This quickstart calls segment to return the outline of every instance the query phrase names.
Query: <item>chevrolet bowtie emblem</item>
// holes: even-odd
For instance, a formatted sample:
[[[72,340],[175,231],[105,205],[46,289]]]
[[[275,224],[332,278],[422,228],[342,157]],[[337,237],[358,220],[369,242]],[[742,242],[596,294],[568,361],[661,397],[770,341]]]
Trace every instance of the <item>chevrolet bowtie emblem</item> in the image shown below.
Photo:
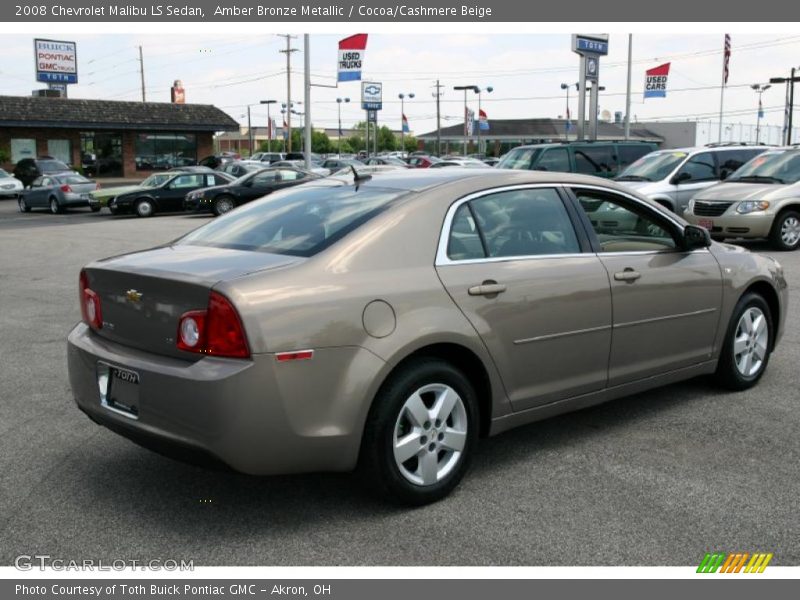
[[[134,289],[126,290],[126,299],[131,302],[140,302],[143,294]]]

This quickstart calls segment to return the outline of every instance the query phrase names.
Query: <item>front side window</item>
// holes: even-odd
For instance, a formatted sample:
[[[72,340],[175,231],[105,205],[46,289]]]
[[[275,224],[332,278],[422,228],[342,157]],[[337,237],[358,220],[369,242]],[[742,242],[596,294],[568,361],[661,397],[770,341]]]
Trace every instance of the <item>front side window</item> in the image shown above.
[[[495,258],[579,253],[580,247],[571,221],[558,193],[553,188],[531,188],[500,192],[483,196],[461,206],[454,216],[448,248],[448,256],[454,260],[486,257]]]
[[[575,189],[574,191],[595,232],[602,253],[641,251],[666,251],[675,249],[677,244],[666,222],[643,207],[636,206],[632,201],[628,201],[613,194],[593,190]]]
[[[690,157],[677,173],[678,182],[695,182],[715,180],[717,179],[716,169],[713,154],[709,152],[703,152]]]

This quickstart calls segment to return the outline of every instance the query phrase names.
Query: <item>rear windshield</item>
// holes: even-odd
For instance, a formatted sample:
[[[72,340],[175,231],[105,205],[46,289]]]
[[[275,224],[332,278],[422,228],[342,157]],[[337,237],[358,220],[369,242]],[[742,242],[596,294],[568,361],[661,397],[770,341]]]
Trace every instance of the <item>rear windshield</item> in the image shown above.
[[[64,163],[60,161],[54,160],[39,160],[38,165],[41,172],[49,172],[66,171],[70,170],[68,166]]]
[[[348,185],[344,186],[301,186],[271,195],[259,201],[248,204],[200,228],[180,239],[177,243],[308,257],[315,255],[374,217],[403,195],[404,191],[375,188],[360,188]]]
[[[65,184],[82,184],[91,183],[91,181],[80,175],[76,174],[74,175],[68,175],[57,177],[59,181]]]

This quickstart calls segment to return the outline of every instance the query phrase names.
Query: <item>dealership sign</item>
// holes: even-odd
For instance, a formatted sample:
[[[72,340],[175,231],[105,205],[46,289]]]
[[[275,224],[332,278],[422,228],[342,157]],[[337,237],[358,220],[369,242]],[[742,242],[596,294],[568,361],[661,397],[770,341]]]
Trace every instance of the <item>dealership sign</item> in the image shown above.
[[[644,98],[661,97],[666,97],[666,93],[670,66],[671,63],[666,63],[646,71],[645,75],[644,94]]]
[[[367,110],[382,110],[382,83],[376,82],[368,82],[364,81],[361,86],[362,92],[362,109]]]
[[[78,83],[76,42],[34,39],[36,74],[37,81],[51,83],[74,84]]]
[[[338,60],[337,64],[338,68],[338,81],[354,81],[361,80],[361,75],[368,35],[366,34],[357,34],[344,39],[339,42]]]

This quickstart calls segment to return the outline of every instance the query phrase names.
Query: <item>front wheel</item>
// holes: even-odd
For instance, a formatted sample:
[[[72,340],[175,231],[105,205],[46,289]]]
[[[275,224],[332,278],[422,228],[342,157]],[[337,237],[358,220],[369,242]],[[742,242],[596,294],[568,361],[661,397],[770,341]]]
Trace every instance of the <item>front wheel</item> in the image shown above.
[[[146,199],[142,199],[137,202],[135,206],[135,211],[138,216],[144,218],[152,216],[154,211],[154,207],[151,201]]]
[[[748,293],[741,298],[734,309],[728,328],[716,372],[716,378],[721,385],[733,390],[745,390],[756,384],[763,374],[767,366],[772,348],[773,324],[770,309],[763,297],[754,293]]]
[[[796,249],[800,246],[800,214],[791,210],[779,214],[776,218],[770,234],[770,240],[774,246],[783,251],[792,251]]]
[[[376,397],[367,422],[361,453],[361,470],[370,487],[392,501],[410,505],[422,505],[441,499],[453,490],[467,471],[477,439],[478,415],[476,394],[468,379],[458,370],[448,363],[438,359],[424,359],[411,362],[390,377]]]
[[[214,202],[212,209],[215,216],[219,216],[228,212],[234,209],[235,205],[232,198],[227,196],[218,197]]]

